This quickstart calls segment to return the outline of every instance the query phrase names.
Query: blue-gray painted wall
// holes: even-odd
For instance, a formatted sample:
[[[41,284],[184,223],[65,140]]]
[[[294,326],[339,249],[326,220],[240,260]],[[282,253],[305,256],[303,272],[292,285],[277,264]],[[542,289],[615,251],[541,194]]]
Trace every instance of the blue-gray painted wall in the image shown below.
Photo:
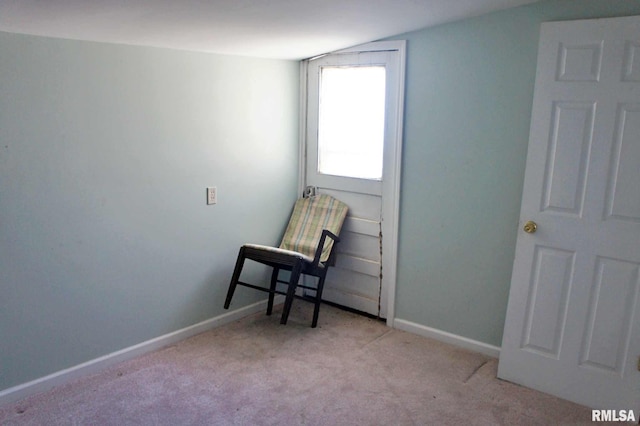
[[[222,314],[224,297],[240,243],[248,241],[277,244],[287,220],[297,190],[299,69],[297,62],[253,59],[157,49],[64,40],[0,33],[0,390],[58,371]],[[258,300],[258,295],[240,291],[233,302],[236,307]],[[218,205],[206,206],[205,187],[218,187]]]

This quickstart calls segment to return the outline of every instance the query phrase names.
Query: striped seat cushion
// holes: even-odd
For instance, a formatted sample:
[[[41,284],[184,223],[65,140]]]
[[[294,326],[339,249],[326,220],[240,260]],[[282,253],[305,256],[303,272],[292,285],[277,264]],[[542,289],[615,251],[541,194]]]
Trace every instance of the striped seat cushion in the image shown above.
[[[268,246],[256,244],[244,244],[243,246],[253,249],[266,251],[269,252],[286,255],[302,259],[309,263],[313,262],[314,258],[295,251],[289,250]]]
[[[279,248],[285,250],[289,250],[300,253],[313,259],[315,252],[320,240],[324,228],[338,236],[348,211],[347,205],[336,199],[326,194],[321,194],[313,197],[300,199],[296,202],[289,222]],[[334,241],[327,237],[320,261],[325,262],[329,257]]]

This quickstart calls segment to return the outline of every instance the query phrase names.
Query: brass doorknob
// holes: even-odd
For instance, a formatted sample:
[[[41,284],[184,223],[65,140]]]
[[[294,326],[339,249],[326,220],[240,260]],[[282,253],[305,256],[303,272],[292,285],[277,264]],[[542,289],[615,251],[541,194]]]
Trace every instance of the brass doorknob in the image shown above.
[[[527,221],[524,225],[523,230],[524,228],[524,231],[531,234],[536,232],[537,228],[537,224],[533,221]]]

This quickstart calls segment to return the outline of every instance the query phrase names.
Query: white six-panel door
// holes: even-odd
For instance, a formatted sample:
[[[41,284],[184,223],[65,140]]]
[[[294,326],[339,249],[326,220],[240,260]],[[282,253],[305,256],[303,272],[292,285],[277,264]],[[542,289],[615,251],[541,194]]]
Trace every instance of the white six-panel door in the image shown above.
[[[518,239],[498,374],[502,378],[596,408],[640,411],[640,48],[640,16],[614,19],[548,23],[542,25],[531,127]],[[527,233],[522,228],[528,220],[538,224],[534,233]]]

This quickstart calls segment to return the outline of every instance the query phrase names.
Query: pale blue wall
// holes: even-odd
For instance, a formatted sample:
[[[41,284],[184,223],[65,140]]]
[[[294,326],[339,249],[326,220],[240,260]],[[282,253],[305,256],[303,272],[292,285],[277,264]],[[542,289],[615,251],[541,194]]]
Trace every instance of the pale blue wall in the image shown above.
[[[494,345],[500,346],[508,296],[518,223],[533,93],[540,22],[547,21],[640,14],[640,0],[552,0],[394,37],[408,40],[406,95],[396,314],[399,318]]]
[[[0,390],[16,385],[222,314],[222,304],[238,248],[245,241],[275,243],[282,232],[296,194],[298,163],[298,66],[297,62],[250,59],[157,49],[61,40],[0,33]],[[205,205],[205,187],[214,185],[219,189],[219,204]],[[254,292],[240,292],[234,300],[236,306],[250,302]]]

